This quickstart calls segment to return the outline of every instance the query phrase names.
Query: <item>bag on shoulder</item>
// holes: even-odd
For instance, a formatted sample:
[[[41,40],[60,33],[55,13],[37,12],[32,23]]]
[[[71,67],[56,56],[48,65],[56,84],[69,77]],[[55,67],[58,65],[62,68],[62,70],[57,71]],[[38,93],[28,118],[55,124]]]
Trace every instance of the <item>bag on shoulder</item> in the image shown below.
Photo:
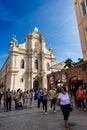
[[[72,112],[73,110],[73,108],[70,104],[69,109],[69,111]]]

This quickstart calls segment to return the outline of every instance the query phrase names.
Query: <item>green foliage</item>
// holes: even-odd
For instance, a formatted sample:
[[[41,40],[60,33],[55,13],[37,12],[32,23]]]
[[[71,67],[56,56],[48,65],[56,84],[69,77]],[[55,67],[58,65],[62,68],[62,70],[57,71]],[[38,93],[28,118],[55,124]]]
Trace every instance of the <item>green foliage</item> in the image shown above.
[[[65,63],[64,69],[65,68],[71,68],[73,66],[73,62],[72,59],[68,58],[67,58],[64,63]]]
[[[83,58],[78,58],[79,63],[80,62],[83,62]]]

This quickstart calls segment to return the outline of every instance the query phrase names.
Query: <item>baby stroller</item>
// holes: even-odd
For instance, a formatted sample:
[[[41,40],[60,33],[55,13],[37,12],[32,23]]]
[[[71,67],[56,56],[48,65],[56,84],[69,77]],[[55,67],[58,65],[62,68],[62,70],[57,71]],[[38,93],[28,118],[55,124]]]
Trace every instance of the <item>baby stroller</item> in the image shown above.
[[[23,108],[23,104],[21,100],[18,100],[16,103],[16,108],[15,106],[16,110],[17,110],[21,108],[22,110]]]

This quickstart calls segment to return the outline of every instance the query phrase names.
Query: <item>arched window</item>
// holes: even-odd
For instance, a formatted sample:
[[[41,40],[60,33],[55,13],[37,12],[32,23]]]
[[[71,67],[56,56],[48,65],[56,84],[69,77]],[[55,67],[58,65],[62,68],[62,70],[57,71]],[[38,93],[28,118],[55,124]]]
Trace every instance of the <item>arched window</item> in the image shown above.
[[[22,59],[21,62],[21,68],[24,68],[24,59]]]
[[[51,70],[49,69],[50,65],[51,64],[47,63],[47,70]]]
[[[86,16],[87,14],[87,0],[82,0],[81,4],[82,12],[83,16]]]
[[[35,69],[38,69],[38,60],[35,60]]]

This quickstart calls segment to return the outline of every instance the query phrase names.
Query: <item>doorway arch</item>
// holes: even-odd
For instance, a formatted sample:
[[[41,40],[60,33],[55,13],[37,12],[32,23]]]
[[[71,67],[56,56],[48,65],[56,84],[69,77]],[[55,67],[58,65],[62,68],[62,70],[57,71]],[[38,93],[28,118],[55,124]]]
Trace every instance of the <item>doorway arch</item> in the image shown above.
[[[38,80],[35,80],[33,83],[33,88],[35,92],[39,87],[39,83]]]
[[[83,85],[83,81],[81,77],[79,79],[78,76],[74,76],[70,78],[69,83],[70,89],[74,88],[73,87],[77,90],[81,84],[82,85]]]

